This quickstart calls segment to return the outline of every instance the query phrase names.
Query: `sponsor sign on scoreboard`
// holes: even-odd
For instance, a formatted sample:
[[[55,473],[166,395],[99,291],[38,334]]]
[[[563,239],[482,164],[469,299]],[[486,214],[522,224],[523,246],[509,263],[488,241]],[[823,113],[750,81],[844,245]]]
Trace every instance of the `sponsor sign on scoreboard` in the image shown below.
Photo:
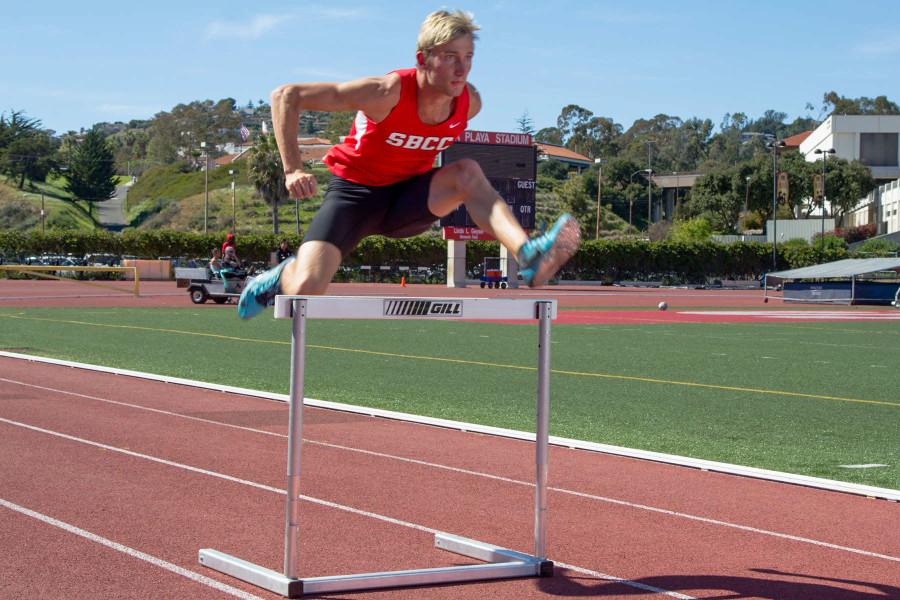
[[[481,167],[490,184],[506,202],[522,227],[527,230],[535,228],[535,202],[537,159],[537,149],[530,134],[474,131],[468,130],[462,133],[456,142],[441,154],[441,166],[446,165],[461,159],[475,160]],[[494,239],[481,231],[462,205],[458,209],[441,219],[440,224],[444,229],[444,238],[461,240]]]

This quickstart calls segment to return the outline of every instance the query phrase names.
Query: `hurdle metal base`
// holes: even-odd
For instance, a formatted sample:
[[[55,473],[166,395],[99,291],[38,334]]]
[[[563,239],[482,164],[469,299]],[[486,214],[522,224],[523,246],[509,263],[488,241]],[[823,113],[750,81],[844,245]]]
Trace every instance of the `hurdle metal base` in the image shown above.
[[[435,537],[435,547],[486,562],[482,564],[434,568],[293,579],[277,572],[212,549],[199,550],[199,562],[207,567],[289,598],[296,598],[304,595],[372,589],[405,587],[497,579],[543,576],[553,576],[553,565],[551,561],[473,540],[439,532]]]

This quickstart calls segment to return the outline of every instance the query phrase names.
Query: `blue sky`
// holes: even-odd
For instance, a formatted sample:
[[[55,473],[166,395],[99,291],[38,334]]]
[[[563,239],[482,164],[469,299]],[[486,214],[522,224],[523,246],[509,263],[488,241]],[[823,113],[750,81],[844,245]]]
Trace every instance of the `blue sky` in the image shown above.
[[[673,116],[711,118],[717,125],[725,113],[741,111],[754,118],[770,108],[796,116],[819,116],[822,96],[830,89],[849,97],[885,95],[900,103],[900,1],[687,0],[581,1],[492,1],[449,4],[397,1],[304,2],[300,1],[132,2],[19,0],[3,8],[0,31],[0,111],[21,110],[59,132],[91,126],[95,122],[148,118],[179,103],[197,99],[233,97],[241,104],[267,98],[271,88],[289,81],[344,80],[413,65],[416,34],[423,17],[432,10],[446,7],[470,10],[482,28],[470,79],[482,93],[485,108],[470,128],[514,132],[517,119],[527,110],[537,128],[553,125],[562,107],[573,102],[628,127],[634,120],[665,113]]]

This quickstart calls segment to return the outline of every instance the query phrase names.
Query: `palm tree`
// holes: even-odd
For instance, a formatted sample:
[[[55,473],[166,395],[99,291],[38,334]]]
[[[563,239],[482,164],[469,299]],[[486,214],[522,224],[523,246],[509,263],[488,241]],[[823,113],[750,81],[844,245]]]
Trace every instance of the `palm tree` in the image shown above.
[[[273,230],[275,234],[279,234],[278,205],[289,197],[285,185],[285,178],[282,164],[274,134],[267,135],[261,135],[256,145],[249,153],[249,178],[255,187],[257,191],[272,208]]]

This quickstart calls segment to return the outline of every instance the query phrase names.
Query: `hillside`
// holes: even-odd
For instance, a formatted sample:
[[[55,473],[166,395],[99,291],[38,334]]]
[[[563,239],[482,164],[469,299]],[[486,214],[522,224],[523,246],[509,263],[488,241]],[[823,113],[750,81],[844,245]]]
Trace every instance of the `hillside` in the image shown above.
[[[44,191],[45,223],[46,229],[94,229],[98,226],[89,216],[83,207],[67,199],[71,197],[61,188],[61,182],[39,183],[36,190],[20,190],[0,180],[0,229],[39,229],[41,225],[41,191]]]
[[[148,169],[128,191],[126,217],[131,227],[142,229],[171,229],[183,231],[203,231],[204,172],[186,170],[178,164]],[[40,227],[40,191],[45,191],[46,227],[64,229],[93,229],[98,226],[87,216],[86,208],[72,201],[61,180],[50,179],[48,183],[37,184],[37,190],[25,193],[0,183],[0,228],[21,229]],[[238,233],[272,232],[271,210],[248,181],[245,166],[238,163],[235,168],[234,214]],[[212,232],[232,229],[232,203],[231,178],[228,167],[220,167],[209,171],[208,230]],[[564,209],[556,192],[539,190],[537,196],[537,224],[552,223]],[[604,205],[601,209],[600,236],[606,238],[632,234],[636,231]],[[321,203],[328,176],[326,169],[314,169],[319,185],[319,194],[314,198],[300,203],[300,227],[304,232]],[[295,202],[289,201],[279,207],[280,231],[296,232]],[[583,237],[593,239],[595,214],[592,210],[589,214],[580,215]]]
[[[204,173],[184,170],[174,165],[151,169],[145,173],[129,191],[127,217],[132,226],[141,229],[154,229],[164,228],[199,231],[203,230],[204,190]],[[220,167],[209,171],[209,199],[207,211],[207,228],[212,231],[231,229],[233,208],[237,232],[272,231],[271,209],[256,192],[248,180],[245,165],[238,163],[233,167],[237,172],[235,178],[236,188],[232,199],[231,180],[227,167]],[[315,171],[320,184],[320,193],[314,198],[300,203],[301,230],[305,230],[315,211],[319,208],[327,174],[323,169]],[[296,209],[293,200],[279,206],[279,222],[283,231],[296,231]]]

